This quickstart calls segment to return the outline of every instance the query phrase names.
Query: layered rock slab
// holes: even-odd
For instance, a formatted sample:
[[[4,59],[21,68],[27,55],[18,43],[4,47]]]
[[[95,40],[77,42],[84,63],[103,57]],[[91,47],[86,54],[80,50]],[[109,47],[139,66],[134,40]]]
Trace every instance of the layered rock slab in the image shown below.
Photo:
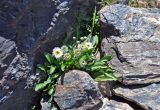
[[[105,55],[106,54],[113,55],[113,59],[111,62],[112,66],[121,77],[121,82],[127,85],[134,84],[144,84],[158,82],[160,81],[160,30],[160,9],[152,8],[154,9],[133,8],[126,6],[118,4],[103,8],[100,12],[101,13],[102,31],[102,36],[106,37],[108,38],[103,39],[101,48]]]
[[[109,100],[106,98],[104,98],[103,101],[103,106],[98,110],[135,110],[133,108],[126,103],[120,102],[113,100]]]
[[[102,40],[101,50],[105,54],[114,56],[110,63],[115,70],[119,79],[122,84],[114,89],[114,94],[130,101],[137,104],[142,107],[146,110],[160,110],[159,101],[159,92],[160,72],[160,48],[159,50],[160,42],[160,9],[152,8],[148,9],[140,8],[131,8],[131,7],[118,4],[103,8],[100,12],[101,14],[101,29],[102,27],[101,33],[103,37],[107,37]]]
[[[152,84],[144,87],[136,88],[131,88],[133,87],[129,88],[125,87],[121,86],[123,87],[119,87],[115,89],[114,90],[115,94],[118,96],[122,97],[126,99],[134,102],[138,104],[144,108],[144,109],[149,110],[160,110],[160,104],[159,106],[160,100],[160,84]]]
[[[19,0],[21,1],[13,0],[0,0],[0,27],[1,25],[0,32],[0,110],[30,110],[34,105],[38,105],[40,101],[38,94],[33,89],[34,84],[39,78],[35,71],[36,71],[36,64],[42,62],[44,52],[49,51],[55,46],[61,45],[66,33],[69,35],[73,32],[73,24],[77,17],[80,12],[85,15],[93,9],[94,5],[94,0]]]

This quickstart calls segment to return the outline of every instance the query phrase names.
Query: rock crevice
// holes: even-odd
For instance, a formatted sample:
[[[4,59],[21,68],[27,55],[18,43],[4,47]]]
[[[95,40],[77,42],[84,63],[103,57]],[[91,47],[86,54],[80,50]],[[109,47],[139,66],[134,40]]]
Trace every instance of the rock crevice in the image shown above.
[[[106,55],[112,55],[113,58],[110,64],[115,70],[118,77],[122,85],[118,85],[113,89],[113,93],[117,98],[120,97],[125,100],[134,105],[142,107],[138,109],[147,110],[156,110],[160,109],[158,103],[160,100],[158,96],[160,95],[158,91],[159,91],[160,74],[160,52],[159,48],[160,40],[160,31],[159,33],[160,25],[160,10],[155,8],[146,9],[142,8],[134,8],[127,6],[119,4],[108,6],[104,8],[100,11],[101,15],[102,29],[107,32],[114,32],[115,29],[119,31],[120,35],[116,36],[113,34],[106,34],[102,33],[102,37],[107,37],[102,40],[101,47],[102,52]],[[112,25],[113,28],[106,28],[107,25]]]

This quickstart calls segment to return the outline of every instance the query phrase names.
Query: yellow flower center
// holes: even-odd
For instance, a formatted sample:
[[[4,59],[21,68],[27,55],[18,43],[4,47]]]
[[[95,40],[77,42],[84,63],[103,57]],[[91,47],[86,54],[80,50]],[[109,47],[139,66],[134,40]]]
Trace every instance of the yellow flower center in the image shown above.
[[[65,54],[64,55],[64,60],[69,60],[71,57],[72,56],[68,53],[67,53]]]
[[[75,51],[75,56],[79,56],[81,54],[81,50],[77,49]]]
[[[87,46],[88,47],[90,47],[89,43]]]
[[[80,53],[80,51],[77,50],[76,53],[78,56]]]
[[[55,54],[58,55],[60,54],[60,51],[56,51]]]

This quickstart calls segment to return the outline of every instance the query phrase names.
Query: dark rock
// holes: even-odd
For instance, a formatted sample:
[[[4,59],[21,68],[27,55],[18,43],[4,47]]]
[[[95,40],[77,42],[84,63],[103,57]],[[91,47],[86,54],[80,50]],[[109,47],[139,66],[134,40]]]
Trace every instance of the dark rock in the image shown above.
[[[57,103],[61,110],[97,110],[101,107],[102,103],[101,98],[102,100],[102,96],[96,84],[93,79],[92,79],[88,73],[81,71],[77,70],[73,70],[71,71],[70,71],[60,78],[56,86],[55,97],[54,99],[56,103]]]
[[[141,87],[138,88],[137,86],[136,88],[132,87],[129,88],[129,87],[122,86],[115,89],[114,90],[115,94],[118,96],[120,96],[128,100],[135,102],[140,105],[147,110],[160,110],[160,104],[159,106],[160,100],[160,91],[159,93],[160,89],[160,84],[152,84],[147,86]]]
[[[129,4],[131,0],[116,0],[115,4],[120,4],[129,5]]]
[[[107,38],[103,39],[101,49],[103,53],[108,55],[113,55],[113,59],[111,62],[112,67],[116,70],[117,75],[120,76],[120,81],[124,84],[128,85],[133,84],[145,84],[157,82],[160,82],[160,47],[160,18],[160,9],[154,9],[156,8],[151,9],[133,8],[123,5],[118,4],[103,8],[100,13],[101,13],[102,35],[102,36]],[[107,28],[104,27],[109,27]]]
[[[98,110],[135,110],[127,104],[122,102],[118,102],[113,100],[109,100],[106,98],[104,98],[103,101],[103,106]]]
[[[38,94],[33,89],[34,84],[39,80],[38,74],[36,74],[36,64],[42,62],[43,58],[43,53],[46,51],[50,51],[53,47],[61,44],[66,34],[72,34],[74,22],[76,20],[78,13],[82,13],[85,15],[93,9],[94,5],[94,0],[0,0],[0,27],[1,25],[0,32],[0,110],[29,110],[35,105],[39,105],[40,99]]]

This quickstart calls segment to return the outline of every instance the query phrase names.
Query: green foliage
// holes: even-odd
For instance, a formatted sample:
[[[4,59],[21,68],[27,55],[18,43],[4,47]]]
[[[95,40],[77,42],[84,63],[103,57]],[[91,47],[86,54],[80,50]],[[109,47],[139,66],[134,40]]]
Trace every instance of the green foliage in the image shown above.
[[[110,56],[105,56],[98,60],[95,55],[99,41],[100,34],[99,33],[99,17],[97,13],[95,7],[92,18],[88,20],[89,22],[84,26],[80,26],[81,22],[82,21],[78,20],[78,25],[76,29],[77,32],[76,37],[73,37],[74,41],[72,45],[64,45],[60,48],[61,47],[55,47],[52,52],[53,53],[45,53],[46,62],[43,64],[39,64],[38,63],[37,68],[48,76],[48,79],[36,85],[35,90],[38,91],[42,91],[50,96],[50,102],[52,101],[55,90],[56,83],[58,79],[60,76],[68,71],[73,69],[77,69],[85,71],[89,73],[95,80],[96,81],[107,81],[116,80],[116,78],[113,74],[112,68],[106,63],[112,59],[112,57]],[[82,34],[82,30],[85,30],[83,34],[83,37]]]

